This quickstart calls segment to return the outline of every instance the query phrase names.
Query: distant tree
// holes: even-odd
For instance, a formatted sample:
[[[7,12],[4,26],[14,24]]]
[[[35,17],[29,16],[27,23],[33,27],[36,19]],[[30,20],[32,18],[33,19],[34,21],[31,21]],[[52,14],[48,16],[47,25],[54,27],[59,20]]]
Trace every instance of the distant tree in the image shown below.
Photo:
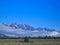
[[[24,42],[29,42],[29,38],[27,37],[25,37],[24,40]]]

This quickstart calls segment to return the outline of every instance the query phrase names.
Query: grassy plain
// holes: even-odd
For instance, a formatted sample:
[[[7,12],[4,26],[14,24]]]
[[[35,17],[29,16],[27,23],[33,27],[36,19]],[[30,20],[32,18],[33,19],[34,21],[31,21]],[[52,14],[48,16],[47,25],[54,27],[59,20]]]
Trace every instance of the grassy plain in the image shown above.
[[[28,40],[33,41],[33,43],[29,42],[28,43],[22,42],[24,39],[0,39],[0,45],[60,45],[60,39],[30,39]]]

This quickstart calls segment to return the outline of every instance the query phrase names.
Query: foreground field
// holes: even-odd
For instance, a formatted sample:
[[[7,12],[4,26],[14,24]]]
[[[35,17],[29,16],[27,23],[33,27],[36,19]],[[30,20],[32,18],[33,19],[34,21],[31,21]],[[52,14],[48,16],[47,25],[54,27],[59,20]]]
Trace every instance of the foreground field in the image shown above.
[[[27,43],[21,42],[22,41],[25,39],[0,39],[0,45],[60,45],[60,39],[31,39],[29,40],[34,42],[33,43],[29,43],[31,42]]]

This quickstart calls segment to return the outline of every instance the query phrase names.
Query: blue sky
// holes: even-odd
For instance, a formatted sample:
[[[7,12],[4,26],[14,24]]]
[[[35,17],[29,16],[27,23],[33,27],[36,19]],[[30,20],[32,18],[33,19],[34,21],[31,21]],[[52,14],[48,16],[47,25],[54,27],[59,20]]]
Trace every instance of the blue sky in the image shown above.
[[[35,27],[45,27],[55,29],[60,30],[60,0],[0,0],[0,23],[4,22],[9,23],[15,22],[20,23],[25,23],[31,25]]]

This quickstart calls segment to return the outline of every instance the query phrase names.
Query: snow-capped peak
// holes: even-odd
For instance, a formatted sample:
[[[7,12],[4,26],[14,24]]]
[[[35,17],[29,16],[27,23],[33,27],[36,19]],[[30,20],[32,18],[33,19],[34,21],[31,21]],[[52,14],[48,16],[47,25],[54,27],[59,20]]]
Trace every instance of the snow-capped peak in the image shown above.
[[[42,28],[38,27],[40,28],[35,28],[29,25],[24,24],[20,24],[14,23],[10,24],[2,23],[4,24],[0,24],[0,33],[3,34],[7,35],[8,36],[15,36],[19,37],[23,36],[21,37],[30,36],[60,36],[60,31],[54,30],[55,29]]]

